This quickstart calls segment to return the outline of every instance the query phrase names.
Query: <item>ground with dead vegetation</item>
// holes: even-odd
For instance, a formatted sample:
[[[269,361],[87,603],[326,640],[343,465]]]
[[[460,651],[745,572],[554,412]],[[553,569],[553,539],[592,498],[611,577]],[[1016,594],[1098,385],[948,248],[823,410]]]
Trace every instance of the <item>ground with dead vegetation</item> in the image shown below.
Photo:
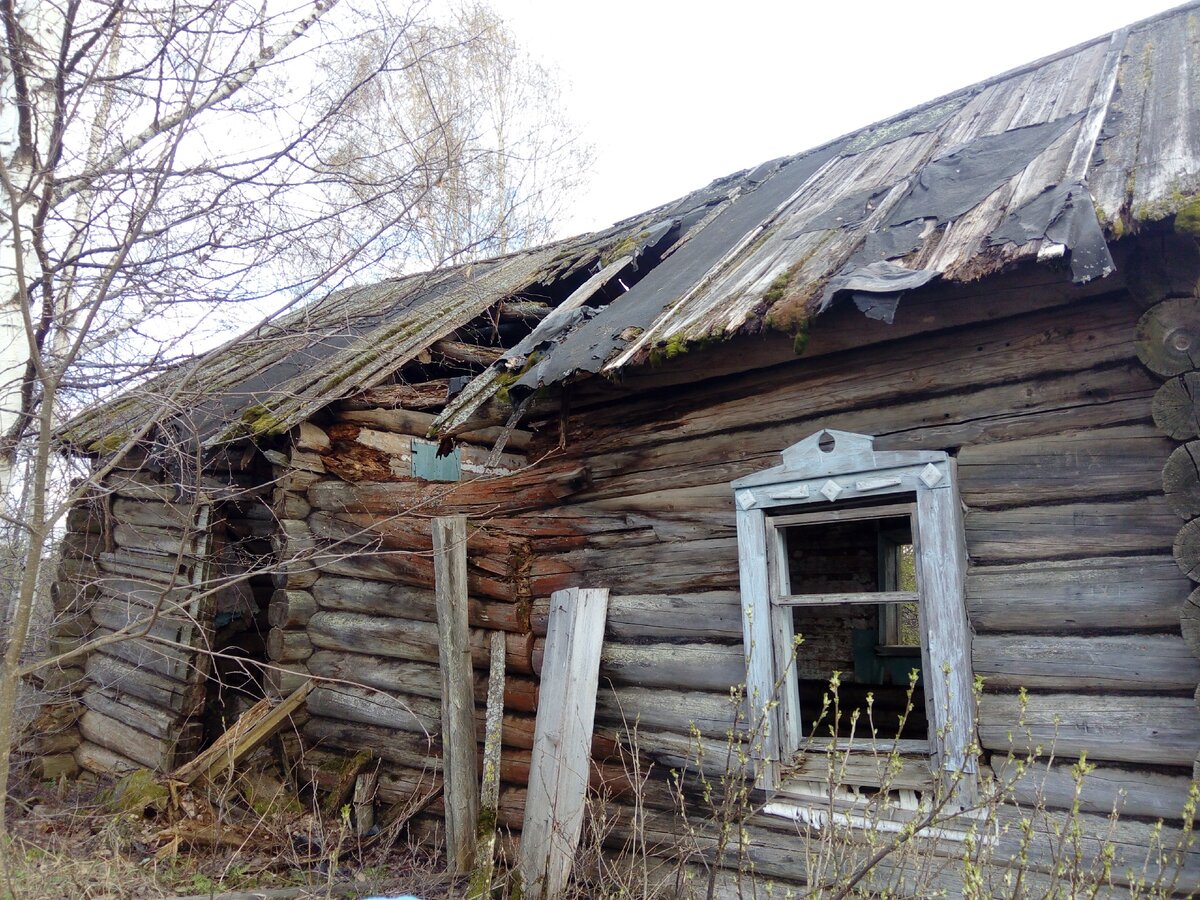
[[[213,833],[231,840],[194,844],[187,841],[187,822],[208,822],[204,817],[188,818],[187,806],[196,799],[181,797],[175,809],[155,791],[143,791],[140,796],[115,797],[116,780],[58,786],[32,782],[17,783],[9,798],[11,842],[6,854],[8,873],[0,897],[16,900],[62,900],[68,898],[139,900],[290,888],[304,889],[295,896],[314,897],[412,893],[430,900],[449,896],[453,887],[441,874],[445,864],[434,854],[397,834],[386,840],[360,841],[339,821],[331,825],[312,810],[259,814],[226,808]]]

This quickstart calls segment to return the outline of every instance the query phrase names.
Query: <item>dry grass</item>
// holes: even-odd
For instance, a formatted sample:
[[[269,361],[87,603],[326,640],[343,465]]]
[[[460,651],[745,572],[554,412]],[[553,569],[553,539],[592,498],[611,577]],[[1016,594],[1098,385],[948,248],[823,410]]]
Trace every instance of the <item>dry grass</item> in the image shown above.
[[[63,900],[69,898],[140,900],[296,887],[305,889],[300,896],[322,897],[412,893],[430,900],[451,895],[440,854],[404,841],[361,848],[345,827],[324,825],[313,815],[263,822],[244,846],[225,848],[191,847],[163,856],[156,836],[163,826],[152,811],[114,812],[104,802],[105,783],[81,784],[62,790],[53,785],[26,783],[16,784],[9,807],[11,839],[8,847],[0,847],[7,870],[0,884],[0,898],[16,900]]]

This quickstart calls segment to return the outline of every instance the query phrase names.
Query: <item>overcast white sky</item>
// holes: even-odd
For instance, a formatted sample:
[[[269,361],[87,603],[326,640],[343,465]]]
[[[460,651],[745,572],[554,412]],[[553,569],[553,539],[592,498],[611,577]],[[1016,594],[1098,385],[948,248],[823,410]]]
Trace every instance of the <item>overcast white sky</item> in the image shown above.
[[[1157,0],[907,0],[844,0],[837,2],[614,0],[586,5],[565,0],[491,0],[536,57],[557,69],[568,88],[568,108],[596,149],[596,160],[589,190],[564,228],[565,233],[593,230],[679,196],[725,174],[806,149],[940,95],[1179,5]]]

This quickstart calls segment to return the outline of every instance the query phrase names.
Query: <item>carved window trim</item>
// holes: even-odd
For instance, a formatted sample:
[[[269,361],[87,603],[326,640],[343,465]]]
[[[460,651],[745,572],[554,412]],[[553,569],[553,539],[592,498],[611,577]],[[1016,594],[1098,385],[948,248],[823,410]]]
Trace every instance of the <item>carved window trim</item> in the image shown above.
[[[780,790],[782,768],[803,747],[796,671],[791,663],[791,609],[775,560],[782,551],[782,524],[798,521],[819,522],[846,515],[831,508],[832,503],[853,500],[868,504],[848,513],[862,517],[895,516],[898,510],[911,510],[917,573],[922,654],[931,761],[934,773],[974,773],[975,708],[969,625],[965,605],[966,548],[954,460],[941,451],[876,451],[873,437],[825,429],[783,451],[783,465],[733,481],[737,523],[743,628],[747,665],[747,712],[757,786],[771,792]],[[960,795],[969,779],[956,778]]]

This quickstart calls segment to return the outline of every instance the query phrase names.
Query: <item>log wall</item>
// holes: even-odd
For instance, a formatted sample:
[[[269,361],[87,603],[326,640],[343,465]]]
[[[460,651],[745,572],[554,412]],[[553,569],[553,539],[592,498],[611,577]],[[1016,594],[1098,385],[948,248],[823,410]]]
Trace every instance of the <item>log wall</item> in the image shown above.
[[[1054,751],[1054,762],[1018,784],[1019,798],[1070,807],[1070,764],[1083,754],[1098,767],[1079,804],[1099,828],[1115,803],[1130,823],[1119,853],[1133,854],[1145,818],[1180,818],[1200,737],[1194,692],[1200,668],[1180,633],[1180,609],[1190,587],[1170,554],[1180,521],[1164,496],[1160,473],[1175,444],[1151,420],[1151,401],[1161,382],[1139,362],[1134,336],[1142,308],[1125,291],[1086,296],[1032,286],[1006,295],[959,299],[953,309],[905,299],[891,332],[850,309],[836,309],[814,322],[806,355],[783,361],[771,338],[744,338],[633,376],[626,386],[593,379],[567,390],[559,414],[541,421],[521,445],[534,466],[511,475],[437,486],[404,479],[391,442],[370,434],[352,453],[359,471],[393,475],[355,482],[343,445],[361,435],[343,425],[420,437],[413,428],[354,404],[325,424],[327,433],[302,432],[280,471],[278,548],[286,563],[272,606],[272,656],[283,668],[328,679],[311,697],[305,737],[322,750],[372,749],[386,764],[380,790],[398,797],[437,783],[438,691],[428,518],[457,511],[470,516],[469,577],[477,700],[482,703],[489,631],[504,631],[509,649],[500,818],[515,829],[527,772],[547,597],[560,587],[606,587],[612,591],[602,661],[593,776],[628,796],[629,779],[613,750],[635,730],[640,759],[662,777],[701,743],[715,769],[735,713],[728,691],[745,677],[731,480],[778,463],[778,451],[824,427],[873,434],[882,449],[947,450],[957,457],[970,562],[967,587],[974,670],[986,680],[979,715],[979,739],[995,761],[1032,743]],[[759,873],[782,879],[803,846],[795,831],[765,823]],[[652,778],[650,806],[669,819],[673,794]],[[1188,877],[1200,878],[1194,853],[1186,861]],[[744,372],[754,359],[777,362]]]

